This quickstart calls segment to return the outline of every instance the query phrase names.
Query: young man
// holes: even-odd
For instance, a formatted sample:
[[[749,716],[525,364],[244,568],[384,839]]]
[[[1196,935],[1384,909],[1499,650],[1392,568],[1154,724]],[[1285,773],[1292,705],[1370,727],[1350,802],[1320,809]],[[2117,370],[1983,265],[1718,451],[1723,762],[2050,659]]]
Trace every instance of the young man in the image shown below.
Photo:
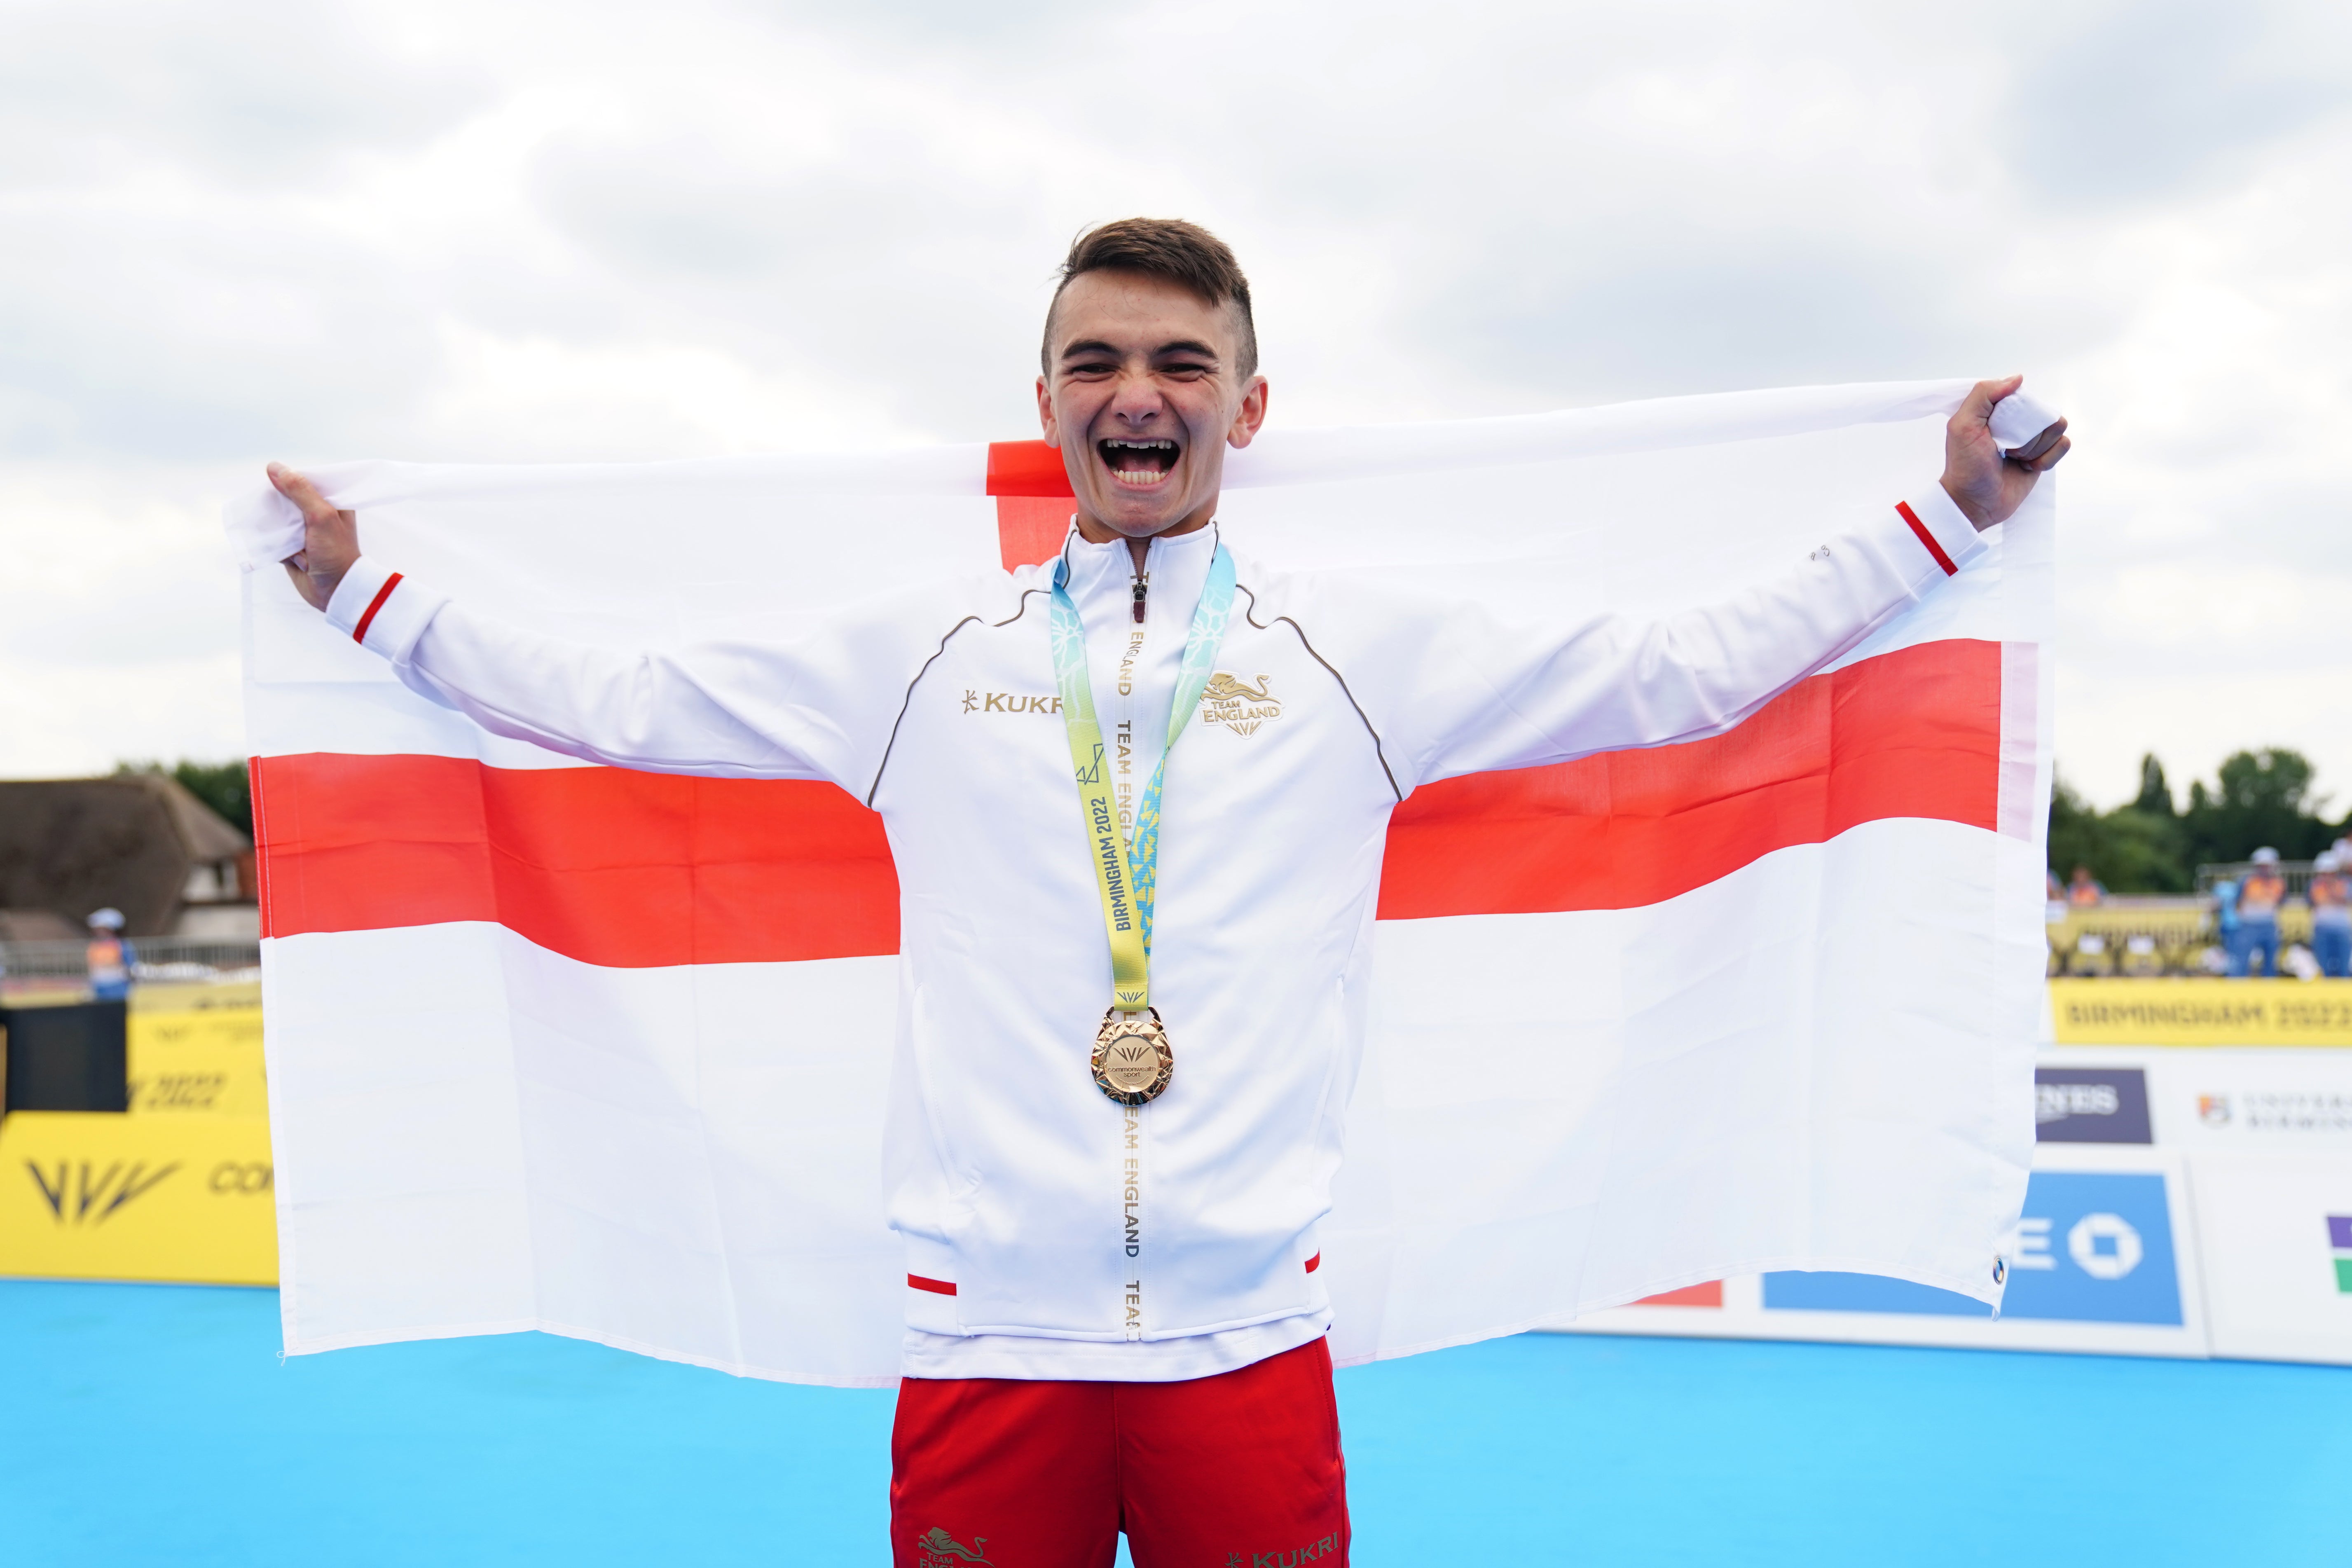
[[[1246,283],[1227,247],[1192,225],[1133,219],[1092,231],[1073,247],[1046,322],[1038,411],[1077,499],[1064,552],[1043,567],[893,589],[884,544],[867,599],[788,641],[627,658],[522,633],[360,553],[356,522],[283,468],[272,479],[304,512],[308,543],[289,567],[306,599],[416,686],[499,732],[622,767],[831,779],[883,814],[901,885],[902,984],[890,1142],[891,1221],[908,1248],[907,1335],[894,1453],[893,1542],[899,1563],[1108,1564],[1123,1530],[1139,1566],[1346,1561],[1348,1528],[1318,1243],[1361,1041],[1376,887],[1389,813],[1414,786],[1441,778],[1717,732],[1947,578],[2067,448],[2062,425],[2006,462],[1986,424],[2015,381],[1979,384],[1950,427],[1945,479],[1879,516],[1824,521],[1827,542],[1773,582],[1716,606],[1645,625],[1601,616],[1512,626],[1456,598],[1377,595],[1343,575],[1265,571],[1215,525],[1224,450],[1250,443],[1266,416]],[[1006,691],[1060,721],[992,722],[964,698]]]

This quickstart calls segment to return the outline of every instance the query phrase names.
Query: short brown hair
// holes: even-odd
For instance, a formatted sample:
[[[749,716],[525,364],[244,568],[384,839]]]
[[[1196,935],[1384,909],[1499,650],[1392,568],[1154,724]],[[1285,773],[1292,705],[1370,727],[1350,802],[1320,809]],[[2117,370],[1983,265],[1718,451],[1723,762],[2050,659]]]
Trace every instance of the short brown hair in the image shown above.
[[[1232,302],[1239,318],[1238,371],[1244,379],[1255,373],[1258,359],[1249,285],[1230,247],[1203,227],[1180,219],[1129,218],[1103,224],[1078,236],[1062,265],[1041,348],[1041,366],[1050,376],[1051,336],[1055,308],[1063,290],[1078,276],[1094,271],[1127,271],[1163,279],[1181,286],[1213,307]]]

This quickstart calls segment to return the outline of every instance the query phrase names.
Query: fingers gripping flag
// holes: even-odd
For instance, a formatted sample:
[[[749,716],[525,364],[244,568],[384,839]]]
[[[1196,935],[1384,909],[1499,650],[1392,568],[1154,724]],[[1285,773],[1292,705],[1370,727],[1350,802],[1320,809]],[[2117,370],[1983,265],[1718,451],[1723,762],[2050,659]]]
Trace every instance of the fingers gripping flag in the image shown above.
[[[1323,1247],[1339,1358],[1359,1362],[1495,1335],[1742,1270],[1827,1268],[1891,1274],[1996,1300],[1995,1254],[2021,1202],[2032,1136],[2030,1055],[2039,1001],[2054,510],[2048,480],[1950,584],[1717,736],[1425,784],[1394,812],[1381,876],[1371,1022]],[[882,1144],[900,973],[898,881],[879,817],[817,779],[688,777],[595,766],[491,733],[416,693],[299,601],[272,563],[299,548],[299,525],[265,491],[229,509],[246,577],[247,695],[262,885],[266,1009],[288,1351],[534,1327],[748,1374],[831,1384],[887,1384],[897,1373],[905,1256],[886,1225]],[[1884,509],[1940,471],[1943,422],[1967,388],[1937,382],[1687,398],[1518,419],[1270,434],[1230,459],[1221,522],[1260,560],[1455,590],[1522,617],[1591,605],[1663,610],[1726,596],[1801,555],[1829,518]],[[622,648],[781,634],[891,582],[1039,562],[1060,546],[1071,508],[1057,453],[1013,443],[876,456],[532,468],[355,464],[313,471],[336,505],[357,510],[370,552],[540,631]]]

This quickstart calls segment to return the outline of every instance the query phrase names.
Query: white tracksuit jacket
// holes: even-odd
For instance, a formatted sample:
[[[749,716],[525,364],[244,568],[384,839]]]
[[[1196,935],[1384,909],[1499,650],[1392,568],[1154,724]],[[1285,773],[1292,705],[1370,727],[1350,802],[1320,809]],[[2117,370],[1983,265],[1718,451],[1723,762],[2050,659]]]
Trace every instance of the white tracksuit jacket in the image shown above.
[[[663,772],[830,780],[879,811],[887,826],[902,896],[899,1003],[887,1147],[891,1222],[907,1247],[908,1374],[1164,1380],[1213,1374],[1309,1342],[1329,1326],[1318,1244],[1362,1047],[1377,889],[1391,810],[1423,783],[1717,733],[1944,581],[1981,542],[1938,486],[1909,504],[1854,523],[1765,586],[1650,624],[1603,615],[1508,625],[1475,601],[1373,589],[1343,572],[1269,572],[1232,538],[1240,585],[1210,692],[1168,764],[1150,984],[1176,1054],[1171,1087],[1139,1111],[1109,1103],[1091,1082],[1087,1052],[1109,999],[1109,951],[1078,811],[1047,639],[1048,565],[877,593],[784,642],[709,644],[675,654],[631,655],[521,632],[363,558],[328,606],[331,623],[392,659],[407,682],[498,732],[605,764]],[[1160,752],[1181,646],[1215,541],[1213,528],[1150,546],[1147,622],[1135,627],[1128,547],[1067,542],[1097,701],[1128,807]]]

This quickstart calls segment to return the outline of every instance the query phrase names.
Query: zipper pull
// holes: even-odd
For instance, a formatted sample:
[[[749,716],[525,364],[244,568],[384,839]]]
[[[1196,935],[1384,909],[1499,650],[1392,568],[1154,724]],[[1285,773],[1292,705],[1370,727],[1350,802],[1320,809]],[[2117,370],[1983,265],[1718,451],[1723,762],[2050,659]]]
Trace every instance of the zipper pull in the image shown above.
[[[1148,574],[1139,572],[1135,576],[1132,587],[1132,619],[1137,624],[1142,624],[1146,621],[1148,585]]]

